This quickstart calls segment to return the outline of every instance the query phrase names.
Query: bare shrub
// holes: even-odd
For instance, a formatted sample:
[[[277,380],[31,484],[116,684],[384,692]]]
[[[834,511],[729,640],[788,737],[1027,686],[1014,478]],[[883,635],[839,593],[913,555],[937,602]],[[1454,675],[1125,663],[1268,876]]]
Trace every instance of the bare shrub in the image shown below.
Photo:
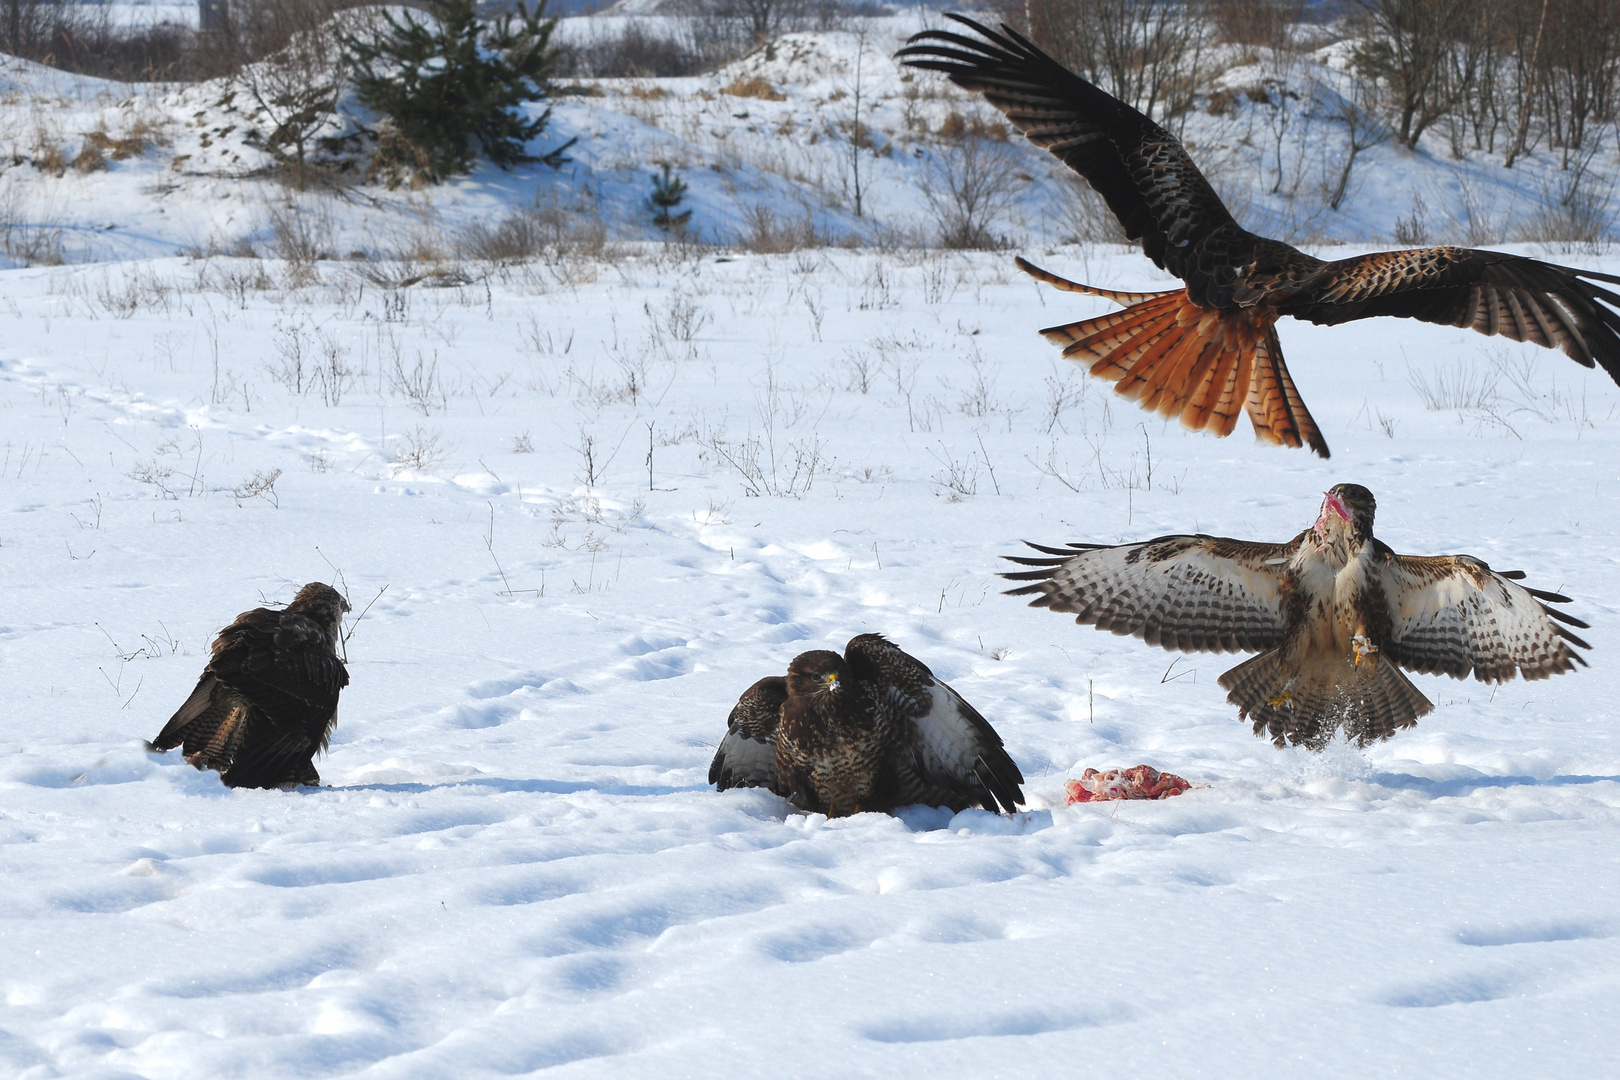
[[[282,474],[282,470],[277,468],[267,472],[258,469],[247,479],[233,489],[233,494],[239,506],[248,499],[261,498],[271,503],[274,507],[279,508],[279,500],[275,490],[275,484]]]
[[[996,249],[1006,246],[1007,239],[994,231],[1013,207],[1019,193],[1030,183],[1031,177],[1022,171],[1022,161],[1010,144],[982,138],[968,138],[953,146],[947,146],[933,159],[922,180],[922,191],[939,224],[939,242],[945,247],[957,249]]]
[[[464,257],[478,261],[502,264],[541,260],[556,261],[593,260],[603,257],[607,244],[607,228],[594,203],[584,202],[567,207],[558,202],[538,201],[533,205],[515,210],[491,225],[475,223],[464,229],[455,240],[456,251]]]
[[[391,456],[390,460],[395,472],[428,472],[448,455],[448,449],[441,444],[442,433],[437,430],[429,431],[418,425],[413,431],[397,436],[398,442]]]
[[[283,202],[268,201],[265,205],[265,215],[272,253],[286,263],[295,284],[302,284],[313,278],[315,265],[318,261],[334,257],[327,244],[334,231],[331,215],[322,204],[302,203],[290,198]]]
[[[807,208],[801,219],[778,218],[771,206],[761,203],[744,211],[746,231],[738,237],[736,244],[744,250],[762,254],[778,254],[796,251],[802,248],[826,246],[829,238],[816,229],[812,215]]]
[[[1565,252],[1579,251],[1590,254],[1600,253],[1613,241],[1615,220],[1611,209],[1616,181],[1598,182],[1582,169],[1571,174],[1560,189],[1544,188],[1538,205],[1521,231],[1523,240],[1546,244]]]
[[[425,416],[448,409],[448,399],[454,391],[439,371],[437,351],[429,360],[418,349],[413,364],[406,364],[398,349],[393,352],[391,365],[386,371],[391,391],[409,401],[411,405]]]

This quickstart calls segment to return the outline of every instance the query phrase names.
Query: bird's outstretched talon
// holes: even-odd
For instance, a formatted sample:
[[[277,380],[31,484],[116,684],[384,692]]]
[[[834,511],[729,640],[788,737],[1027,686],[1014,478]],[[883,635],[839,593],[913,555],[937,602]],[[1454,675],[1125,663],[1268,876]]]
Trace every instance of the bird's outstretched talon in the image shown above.
[[[1291,691],[1284,690],[1279,693],[1267,699],[1267,705],[1273,708],[1291,706],[1292,700]]]
[[[1354,664],[1358,666],[1370,656],[1379,652],[1378,646],[1373,644],[1362,634],[1357,634],[1351,640],[1354,657]]]

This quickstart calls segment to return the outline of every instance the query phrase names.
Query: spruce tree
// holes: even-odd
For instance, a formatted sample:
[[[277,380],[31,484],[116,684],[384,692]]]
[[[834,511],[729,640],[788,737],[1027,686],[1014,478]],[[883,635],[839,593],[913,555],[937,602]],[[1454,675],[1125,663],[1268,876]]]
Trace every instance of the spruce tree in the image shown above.
[[[384,9],[383,22],[370,34],[346,34],[343,41],[355,68],[354,82],[358,99],[384,116],[389,124],[380,135],[374,168],[395,183],[407,175],[432,183],[469,170],[480,154],[503,168],[539,161],[557,168],[574,139],[538,158],[525,152],[527,143],[542,133],[551,117],[550,109],[527,121],[516,110],[550,96],[549,76],[555,57],[548,44],[557,20],[544,18],[545,0],[540,1],[533,12],[519,2],[515,18],[510,12],[489,23],[478,18],[475,0],[428,0],[429,21],[421,21],[408,9],[401,18]]]
[[[684,228],[692,216],[691,209],[678,213],[672,213],[684,199],[687,189],[686,181],[672,174],[670,165],[665,161],[661,164],[662,174],[653,173],[653,191],[648,198],[648,203],[654,211],[653,223],[666,230]]]

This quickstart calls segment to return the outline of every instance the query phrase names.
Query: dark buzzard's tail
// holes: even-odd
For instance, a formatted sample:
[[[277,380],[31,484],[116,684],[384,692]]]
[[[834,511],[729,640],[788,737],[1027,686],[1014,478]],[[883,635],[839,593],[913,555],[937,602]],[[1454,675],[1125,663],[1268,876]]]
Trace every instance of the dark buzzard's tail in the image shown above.
[[[1063,279],[1020,258],[1016,264],[1032,276],[1062,290],[1103,297],[1128,306],[1124,310],[1083,321],[1046,328],[1039,332],[1063,347],[1063,356],[1088,365],[1092,375],[1114,382],[1116,392],[1163,416],[1179,418],[1184,426],[1225,436],[1233,431],[1241,411],[1247,410],[1257,435],[1264,441],[1297,447],[1306,444],[1325,459],[1329,449],[1290,379],[1273,326],[1276,312],[1222,313],[1193,304],[1184,289],[1150,293],[1127,293],[1095,288]]]
[[[1318,751],[1327,745],[1341,725],[1350,739],[1363,746],[1415,724],[1417,718],[1432,711],[1433,705],[1395,665],[1374,654],[1347,674],[1327,671],[1320,662],[1291,675],[1283,669],[1279,650],[1272,649],[1234,667],[1219,677],[1218,684],[1229,691],[1227,701],[1240,707],[1240,718],[1251,719],[1256,736],[1268,736],[1280,748],[1289,743]]]

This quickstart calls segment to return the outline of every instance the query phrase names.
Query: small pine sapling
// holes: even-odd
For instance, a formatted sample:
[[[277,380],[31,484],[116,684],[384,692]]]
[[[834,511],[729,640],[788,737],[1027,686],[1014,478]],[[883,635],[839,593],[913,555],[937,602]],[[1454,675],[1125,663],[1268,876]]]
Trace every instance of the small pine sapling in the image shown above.
[[[679,176],[672,174],[670,164],[661,162],[661,174],[655,173],[652,178],[653,190],[647,201],[654,212],[653,223],[660,228],[667,230],[683,230],[693,214],[690,209],[677,213],[671,212],[683,202],[688,189],[687,185]]]

